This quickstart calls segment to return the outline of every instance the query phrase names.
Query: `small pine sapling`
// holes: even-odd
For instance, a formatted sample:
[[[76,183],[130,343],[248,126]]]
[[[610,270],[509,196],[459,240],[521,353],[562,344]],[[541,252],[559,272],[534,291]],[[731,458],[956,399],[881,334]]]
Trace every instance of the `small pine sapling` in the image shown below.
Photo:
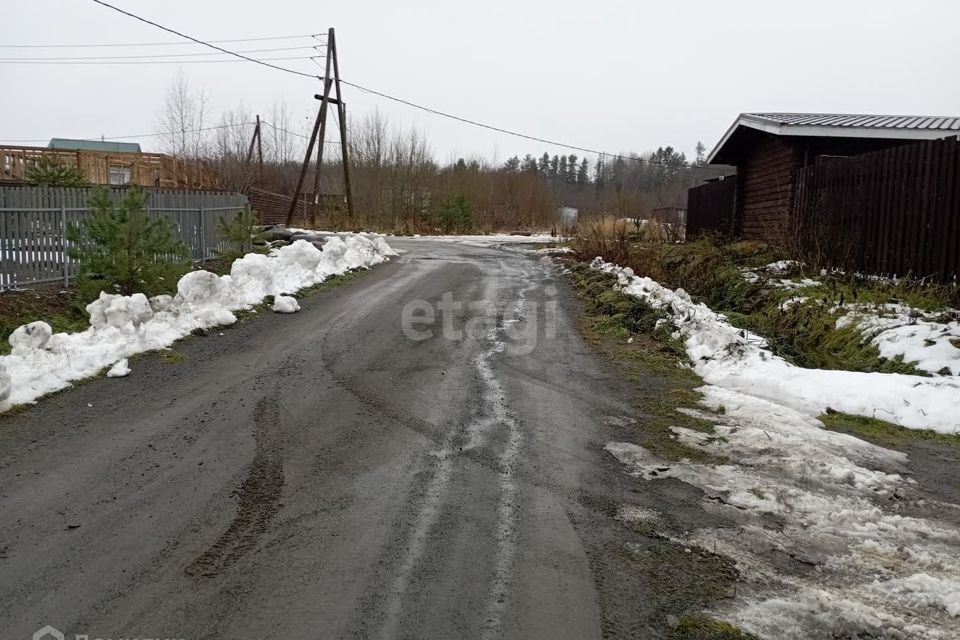
[[[223,257],[238,258],[254,250],[254,246],[262,239],[263,235],[258,228],[256,215],[254,211],[246,209],[238,211],[234,217],[230,218],[222,216],[218,219],[217,231],[221,238],[227,242],[230,248],[222,253]]]
[[[56,187],[82,187],[88,185],[85,173],[78,166],[65,164],[56,156],[44,154],[35,163],[26,169],[25,176],[28,182],[33,186]]]
[[[118,203],[113,202],[105,189],[97,189],[90,200],[91,213],[79,223],[70,225],[67,230],[68,256],[78,264],[76,289],[81,301],[94,299],[101,290],[126,295],[139,292],[149,295],[172,292],[179,277],[190,269],[189,248],[175,237],[172,222],[164,216],[148,215],[144,208],[147,193],[132,186]]]

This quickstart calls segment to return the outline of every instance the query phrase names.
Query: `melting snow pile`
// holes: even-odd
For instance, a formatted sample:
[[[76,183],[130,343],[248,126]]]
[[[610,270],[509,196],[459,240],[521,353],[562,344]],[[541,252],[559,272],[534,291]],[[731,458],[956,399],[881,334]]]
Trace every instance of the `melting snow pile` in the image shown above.
[[[295,298],[291,296],[279,295],[275,297],[274,304],[271,306],[273,311],[281,313],[293,313],[300,310],[299,304]]]
[[[802,640],[825,638],[877,638],[935,640],[960,639],[960,530],[939,517],[956,522],[958,506],[927,499],[913,480],[902,475],[908,457],[844,434],[827,431],[815,417],[828,408],[886,419],[905,426],[951,433],[960,429],[960,386],[954,378],[812,370],[794,367],[766,349],[764,339],[731,326],[724,317],[686,295],[597,258],[592,267],[618,276],[618,288],[667,313],[698,374],[709,384],[701,388],[704,406],[723,414],[687,411],[714,424],[712,434],[674,426],[673,435],[684,444],[726,460],[725,464],[709,465],[661,460],[636,444],[612,442],[606,447],[633,475],[652,481],[673,477],[703,490],[703,507],[726,519],[728,526],[684,532],[674,540],[733,558],[748,587],[717,614],[762,637]],[[914,316],[909,324],[896,317],[870,320],[859,315],[849,319],[891,344],[933,341],[929,355],[919,363],[929,369],[951,360],[942,344],[957,327],[928,326]],[[664,522],[670,515],[622,508],[621,519]]]
[[[47,322],[35,322],[18,328],[10,335],[11,355],[0,357],[0,401],[5,407],[34,401],[41,396],[67,387],[72,381],[92,376],[113,365],[108,375],[121,376],[129,372],[125,359],[137,353],[164,348],[194,331],[237,322],[233,311],[250,308],[269,295],[275,296],[275,311],[292,312],[299,308],[296,300],[285,295],[353,269],[370,267],[396,255],[381,236],[352,234],[327,238],[322,251],[304,239],[274,250],[269,255],[249,254],[235,261],[229,275],[220,276],[206,271],[190,272],[179,279],[176,296],[162,295],[148,299],[143,293],[124,296],[104,293],[87,307],[91,326],[83,332],[53,334]]]
[[[711,386],[702,388],[706,407],[726,409],[723,415],[689,412],[716,425],[712,434],[674,427],[675,436],[684,444],[727,459],[728,464],[716,465],[661,461],[643,447],[627,443],[609,443],[606,448],[634,475],[650,480],[676,478],[704,491],[703,507],[727,519],[731,526],[687,531],[675,541],[732,558],[747,584],[736,600],[718,611],[718,615],[761,637],[800,640],[827,638],[880,638],[944,640],[960,637],[960,530],[941,521],[916,515],[957,509],[956,505],[929,503],[916,495],[917,484],[900,473],[907,456],[822,428],[819,422],[804,413],[732,390]],[[620,518],[663,521],[669,514],[634,514],[625,507]]]
[[[842,412],[879,418],[910,428],[935,430],[944,433],[960,433],[960,382],[950,377],[930,378],[910,375],[806,369],[794,366],[769,351],[763,338],[732,326],[725,318],[702,304],[693,303],[688,294],[681,289],[673,291],[646,277],[635,276],[630,268],[623,268],[596,258],[592,264],[593,268],[616,275],[620,291],[644,300],[653,307],[666,311],[685,345],[695,371],[708,383],[734,390],[786,406],[813,417],[829,408]]]
[[[960,313],[952,309],[946,313],[928,313],[897,304],[887,304],[880,307],[854,305],[850,312],[838,320],[838,326],[854,325],[877,346],[882,356],[888,358],[899,356],[921,370],[936,374],[960,376],[960,322],[956,318],[960,317]],[[944,323],[944,316],[949,316]]]

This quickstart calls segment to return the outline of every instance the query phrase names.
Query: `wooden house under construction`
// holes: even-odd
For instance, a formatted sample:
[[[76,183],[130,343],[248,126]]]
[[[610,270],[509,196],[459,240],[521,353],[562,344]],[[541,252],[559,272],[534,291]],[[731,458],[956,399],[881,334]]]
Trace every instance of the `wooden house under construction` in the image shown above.
[[[218,187],[216,173],[202,164],[157,153],[143,152],[139,144],[121,142],[80,140],[55,138],[45,147],[19,146],[0,146],[0,183],[18,184],[27,182],[27,170],[43,157],[52,157],[64,164],[79,167],[84,173],[89,183],[95,185],[135,185],[147,187],[180,188],[214,188]]]

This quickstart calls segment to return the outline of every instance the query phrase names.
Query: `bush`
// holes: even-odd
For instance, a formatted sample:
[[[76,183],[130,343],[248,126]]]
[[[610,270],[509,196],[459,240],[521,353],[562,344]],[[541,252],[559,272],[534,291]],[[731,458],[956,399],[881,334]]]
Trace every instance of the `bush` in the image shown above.
[[[466,195],[462,193],[456,193],[449,196],[441,202],[438,213],[439,223],[444,232],[461,231],[469,230],[473,227],[472,210],[470,202]]]
[[[88,185],[85,173],[77,165],[66,165],[58,157],[51,155],[41,155],[40,159],[33,165],[27,168],[25,176],[28,182],[34,186],[57,187],[82,187]]]
[[[153,295],[172,291],[178,278],[190,268],[188,248],[174,237],[171,221],[161,216],[149,216],[144,212],[145,192],[135,187],[128,190],[119,204],[113,203],[105,189],[98,189],[90,199],[91,214],[80,223],[69,227],[67,233],[69,256],[79,264],[76,288],[81,302],[92,300],[101,290],[128,295],[137,292]]]

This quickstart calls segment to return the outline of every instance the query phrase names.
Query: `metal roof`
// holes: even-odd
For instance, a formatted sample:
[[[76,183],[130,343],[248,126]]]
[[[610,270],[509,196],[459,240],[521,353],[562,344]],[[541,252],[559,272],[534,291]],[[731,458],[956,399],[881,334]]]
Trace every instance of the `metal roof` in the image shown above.
[[[799,125],[832,127],[939,130],[947,131],[956,130],[960,131],[960,117],[847,114],[781,113],[744,113],[739,117],[784,125]]]
[[[48,144],[48,148],[57,149],[80,150],[112,152],[135,153],[141,153],[141,148],[139,143],[118,142],[106,141],[98,141],[75,139],[52,138]]]
[[[840,137],[855,138],[878,138],[908,140],[932,140],[960,134],[960,117],[891,115],[800,113],[741,113],[708,156],[707,161],[712,163],[737,130],[743,127],[782,136]]]

